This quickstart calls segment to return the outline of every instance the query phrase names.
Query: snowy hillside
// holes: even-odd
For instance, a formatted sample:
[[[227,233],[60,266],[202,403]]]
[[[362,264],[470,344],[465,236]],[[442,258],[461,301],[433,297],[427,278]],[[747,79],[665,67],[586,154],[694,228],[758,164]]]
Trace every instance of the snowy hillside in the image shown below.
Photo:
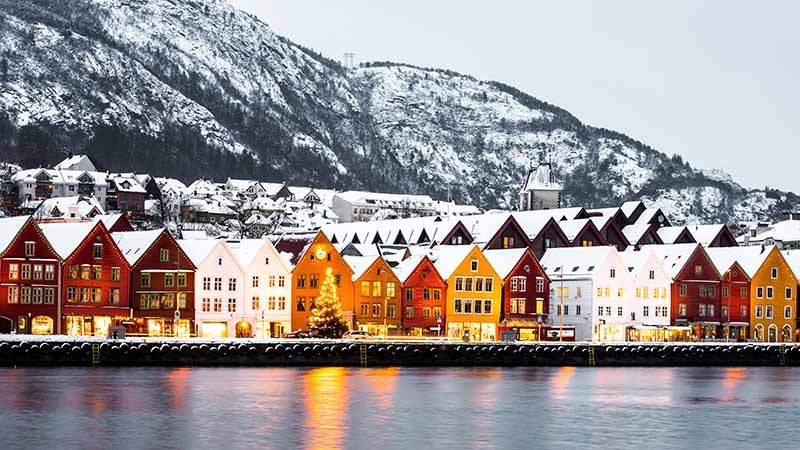
[[[696,171],[678,158],[671,158],[617,132],[589,127],[567,112],[505,85],[444,71],[379,62],[352,70],[274,34],[267,25],[219,0],[0,0],[0,157],[30,166],[53,164],[68,150],[87,152],[108,169],[144,171],[183,178],[236,176],[330,187],[423,193],[486,207],[512,207],[526,169],[541,158],[551,159],[566,188],[565,201],[572,205],[604,206],[639,197],[649,199],[690,222],[752,220],[798,207],[800,200],[795,194],[741,188],[724,171]]]

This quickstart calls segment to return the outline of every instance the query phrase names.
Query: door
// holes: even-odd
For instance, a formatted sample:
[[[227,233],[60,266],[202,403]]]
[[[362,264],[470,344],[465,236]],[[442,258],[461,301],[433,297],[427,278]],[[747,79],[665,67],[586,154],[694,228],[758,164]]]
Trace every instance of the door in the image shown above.
[[[768,342],[777,342],[777,327],[774,325],[770,325],[770,326],[768,330]]]

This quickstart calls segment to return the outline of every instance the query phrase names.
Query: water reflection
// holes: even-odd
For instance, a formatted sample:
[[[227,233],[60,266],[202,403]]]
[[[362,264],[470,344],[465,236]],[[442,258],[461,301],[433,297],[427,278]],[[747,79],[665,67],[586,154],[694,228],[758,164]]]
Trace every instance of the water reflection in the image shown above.
[[[0,369],[0,436],[13,436],[15,445],[22,448],[217,449],[226,448],[291,449],[495,449],[531,447],[533,441],[542,448],[595,448],[636,449],[647,446],[663,449],[682,448],[690,441],[698,448],[744,448],[764,437],[772,447],[795,448],[793,424],[800,418],[795,392],[800,391],[800,370],[784,368],[635,368],[597,369],[565,367],[557,368],[350,369],[346,368],[295,369],[265,368],[170,369],[166,368],[94,369]],[[779,416],[782,420],[763,420]]]

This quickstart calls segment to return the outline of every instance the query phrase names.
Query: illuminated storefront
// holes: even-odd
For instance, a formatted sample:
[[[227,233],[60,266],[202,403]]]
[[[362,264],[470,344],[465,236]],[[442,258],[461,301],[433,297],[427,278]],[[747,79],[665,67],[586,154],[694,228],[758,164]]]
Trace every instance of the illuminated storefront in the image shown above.
[[[497,324],[489,323],[450,322],[452,323],[448,323],[448,337],[455,339],[461,339],[468,335],[470,341],[494,341],[497,337]]]
[[[52,335],[54,331],[54,320],[47,316],[34,316],[31,321],[31,333],[35,335]]]
[[[202,322],[199,327],[200,329],[200,335],[205,338],[228,338],[228,326],[227,322]]]
[[[115,326],[121,325],[123,321],[127,319],[123,317],[95,316],[85,316],[71,315],[65,317],[65,327],[67,335],[78,336],[107,336],[112,325]]]

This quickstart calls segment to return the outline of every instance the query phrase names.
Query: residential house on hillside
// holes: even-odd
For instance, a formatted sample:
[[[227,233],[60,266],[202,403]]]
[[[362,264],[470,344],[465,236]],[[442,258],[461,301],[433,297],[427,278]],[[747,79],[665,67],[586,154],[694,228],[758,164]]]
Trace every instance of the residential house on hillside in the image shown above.
[[[69,197],[54,197],[42,200],[32,214],[35,219],[39,221],[62,220],[71,220],[90,219],[96,216],[106,214],[102,206],[95,197],[91,196],[76,195]]]
[[[743,245],[758,246],[768,246],[775,245],[784,250],[800,249],[800,220],[792,219],[786,220],[769,225],[765,230],[763,227],[754,227],[746,234],[738,238],[738,242]]]
[[[429,195],[414,195],[379,193],[360,191],[346,191],[337,193],[332,197],[332,209],[342,222],[350,222],[367,221],[382,212],[391,212],[395,214],[395,218],[436,216],[435,202]]]

